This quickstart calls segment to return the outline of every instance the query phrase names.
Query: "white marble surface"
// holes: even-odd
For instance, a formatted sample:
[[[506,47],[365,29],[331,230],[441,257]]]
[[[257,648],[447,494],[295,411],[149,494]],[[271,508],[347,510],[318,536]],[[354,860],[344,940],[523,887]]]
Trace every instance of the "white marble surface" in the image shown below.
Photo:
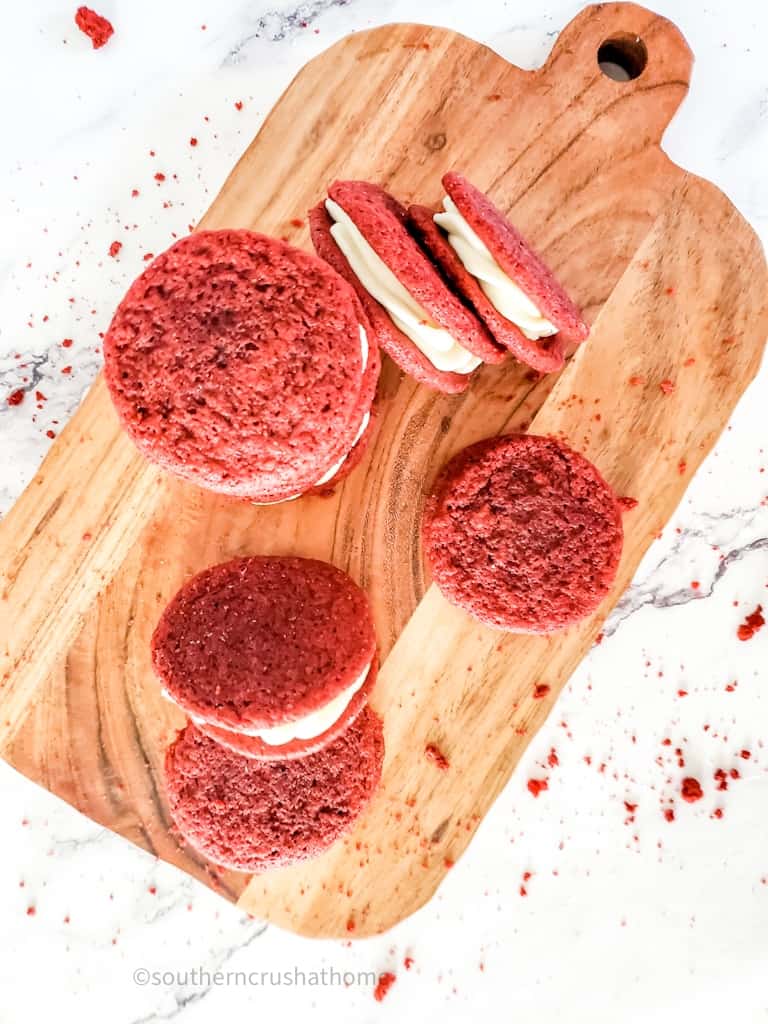
[[[495,1021],[594,1021],[765,1020],[768,1013],[768,628],[746,644],[736,640],[737,625],[768,593],[768,453],[765,449],[768,372],[764,368],[661,539],[654,545],[600,644],[582,665],[469,849],[429,906],[379,940],[311,943],[249,919],[199,885],[90,823],[1,763],[0,1024],[25,1020],[150,1022],[178,1019],[194,1024],[237,1010],[252,1020],[274,1012],[338,1021],[465,1019],[478,1009]],[[520,0],[313,0],[299,5],[280,0],[102,0],[97,8],[113,20],[117,35],[98,53],[71,25],[75,2],[36,0],[3,7],[0,66],[3,112],[0,217],[0,514],[19,494],[99,367],[99,331],[147,252],[158,252],[200,215],[280,91],[304,60],[348,32],[392,19],[435,21],[481,39],[526,68],[540,64],[556,32],[577,10],[576,2]],[[768,236],[768,75],[764,56],[768,10],[763,0],[655,0],[683,29],[698,58],[691,93],[664,140],[671,157],[722,186],[766,240]],[[219,985],[191,971],[320,971],[395,971],[398,979],[383,1004],[374,1002],[370,980],[351,985]],[[676,821],[667,823],[661,812],[687,772],[702,779],[706,797],[692,806],[675,799]],[[141,968],[182,973],[159,984],[136,985],[132,973]],[[741,772],[725,792],[716,792],[713,773],[719,767]],[[547,773],[550,789],[534,801],[525,780]],[[10,407],[5,397],[21,386],[26,400]],[[116,261],[106,254],[113,239],[124,243]],[[624,801],[639,805],[630,823]],[[560,765],[545,764],[554,748]]]

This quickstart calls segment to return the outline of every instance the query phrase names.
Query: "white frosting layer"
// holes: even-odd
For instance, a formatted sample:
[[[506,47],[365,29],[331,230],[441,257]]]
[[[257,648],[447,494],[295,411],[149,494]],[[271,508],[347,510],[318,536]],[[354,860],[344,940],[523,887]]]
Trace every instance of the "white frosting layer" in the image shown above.
[[[557,333],[557,328],[544,318],[536,306],[500,267],[487,247],[464,218],[450,198],[446,196],[443,201],[444,213],[434,214],[434,221],[448,233],[448,240],[467,271],[478,280],[479,285],[498,312],[516,325],[527,338],[534,340]]]
[[[371,665],[370,661],[353,683],[324,705],[307,715],[282,725],[268,728],[240,728],[231,731],[247,736],[259,738],[270,746],[284,745],[295,739],[307,740],[319,736],[332,726],[346,710],[352,698],[363,685],[369,673]],[[205,720],[191,714],[192,721],[205,725]],[[163,688],[162,695],[173,702],[173,698]]]
[[[340,206],[331,199],[326,199],[325,206],[334,223],[331,229],[331,234],[362,285],[385,309],[395,325],[407,336],[438,370],[466,374],[472,372],[482,361],[457,343],[447,331],[438,325],[410,294],[369,244],[350,218]]]

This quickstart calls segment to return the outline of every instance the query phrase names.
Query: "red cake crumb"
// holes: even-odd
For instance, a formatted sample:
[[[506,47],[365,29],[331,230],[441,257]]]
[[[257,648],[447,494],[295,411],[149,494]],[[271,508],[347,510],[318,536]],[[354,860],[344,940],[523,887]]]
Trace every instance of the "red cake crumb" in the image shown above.
[[[544,683],[540,683],[535,685],[533,695],[534,699],[538,700],[543,698],[549,694],[551,689],[549,685]]]
[[[90,38],[94,49],[102,48],[114,33],[114,28],[108,20],[87,7],[82,6],[77,9],[75,16],[75,21],[79,29]]]
[[[746,641],[751,639],[765,623],[765,619],[762,613],[762,606],[758,605],[754,612],[748,615],[743,623],[738,627],[737,634],[739,640]]]
[[[691,777],[687,777],[682,781],[681,794],[683,799],[690,803],[694,803],[703,797],[703,792],[700,784],[697,779]]]
[[[630,511],[638,506],[638,501],[636,498],[628,496],[622,496],[617,498],[617,502],[624,511]]]
[[[537,799],[541,792],[548,790],[548,779],[529,779],[527,785],[529,792]]]
[[[413,956],[405,955],[403,963],[405,970],[410,970],[413,965],[414,961]]]
[[[109,255],[114,258],[116,258],[120,252],[122,248],[122,243],[116,240],[111,243],[109,249]]]
[[[434,744],[430,743],[425,748],[425,756],[437,766],[442,771],[447,771],[450,766],[450,764],[448,760],[438,747]]]
[[[674,392],[675,388],[674,382],[669,379],[665,379],[660,382],[659,387],[664,394],[670,394]]]
[[[24,401],[25,393],[23,389],[17,389],[10,394],[7,399],[7,404],[11,406],[18,406]]]
[[[189,141],[190,146],[194,147],[198,145],[198,139],[195,137],[191,137]]]
[[[396,980],[396,975],[392,972],[385,972],[380,975],[374,991],[374,1000],[381,1002],[383,1000]]]
[[[675,819],[675,811],[671,808],[666,808],[664,811],[664,817],[667,822],[673,822]]]

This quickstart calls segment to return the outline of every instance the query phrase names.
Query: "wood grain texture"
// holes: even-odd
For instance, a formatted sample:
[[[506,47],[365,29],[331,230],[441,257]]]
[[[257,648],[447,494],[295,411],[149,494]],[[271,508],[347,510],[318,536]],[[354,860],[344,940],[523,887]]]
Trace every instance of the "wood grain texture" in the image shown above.
[[[441,173],[453,166],[488,191],[541,251],[596,325],[592,337],[555,384],[512,364],[482,369],[465,395],[447,398],[417,386],[385,362],[376,437],[364,461],[330,499],[311,498],[261,509],[218,497],[160,475],[141,461],[121,435],[102,382],[97,383],[0,530],[3,606],[13,622],[4,632],[0,698],[0,749],[12,764],[102,823],[207,881],[251,911],[308,935],[345,935],[352,919],[358,936],[383,930],[424,903],[466,844],[657,531],[663,526],[757,367],[766,333],[766,270],[759,243],[722,194],[673,165],[659,149],[661,135],[687,89],[692,55],[672,24],[633,4],[589,7],[564,30],[542,70],[524,73],[486,48],[446,30],[410,25],[387,26],[347,38],[303,68],[267,119],[201,224],[206,227],[249,227],[308,245],[308,231],[292,227],[336,176],[379,180],[404,200],[439,201]],[[163,750],[183,718],[161,698],[149,666],[148,640],[162,606],[192,572],[234,554],[293,553],[325,558],[348,570],[371,594],[384,663],[372,703],[384,714],[387,754],[383,788],[352,836],[311,864],[254,878],[218,872],[170,835],[161,772]],[[560,432],[593,459],[613,485],[641,502],[626,518],[627,542],[616,591],[591,621],[555,638],[520,638],[489,631],[447,605],[425,577],[417,528],[423,499],[434,475],[454,451],[482,437],[529,426],[539,432]],[[605,38],[641,35],[648,50],[648,65],[637,80],[618,84],[600,73],[595,54]],[[422,754],[429,741],[440,743],[453,765],[442,774]],[[532,685],[544,677],[552,688],[547,701],[531,700]],[[666,377],[677,383],[671,396],[657,386]],[[632,374],[647,380],[641,387],[626,384]]]

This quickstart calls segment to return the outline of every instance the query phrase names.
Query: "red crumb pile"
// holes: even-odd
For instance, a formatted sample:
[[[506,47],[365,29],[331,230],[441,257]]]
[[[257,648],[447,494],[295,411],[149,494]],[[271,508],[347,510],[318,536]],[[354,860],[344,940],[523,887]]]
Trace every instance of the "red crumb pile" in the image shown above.
[[[682,780],[681,794],[683,799],[690,803],[696,802],[703,797],[703,792],[700,784],[697,779],[691,777],[687,777]]]
[[[385,972],[380,975],[374,991],[374,1000],[381,1002],[383,1000],[396,980],[396,975],[391,972]]]
[[[90,38],[94,49],[102,48],[114,33],[114,29],[110,21],[85,6],[81,6],[76,10],[75,19],[77,27]]]
[[[738,639],[744,641],[750,640],[765,624],[765,619],[762,613],[762,606],[758,605],[754,612],[748,615],[742,624],[739,625],[737,632]]]
[[[430,743],[425,748],[425,756],[437,766],[442,771],[447,771],[450,766],[449,761],[436,744]]]

